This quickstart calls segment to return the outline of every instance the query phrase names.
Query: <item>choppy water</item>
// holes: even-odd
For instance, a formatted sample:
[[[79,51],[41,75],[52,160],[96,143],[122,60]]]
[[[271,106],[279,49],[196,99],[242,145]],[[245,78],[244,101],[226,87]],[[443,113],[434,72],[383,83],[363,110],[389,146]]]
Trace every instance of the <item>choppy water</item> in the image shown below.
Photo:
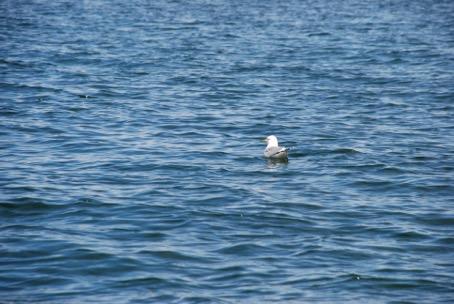
[[[454,1],[254,1],[0,1],[0,301],[7,303],[220,303],[312,302],[325,303],[452,303],[454,296],[454,75]],[[289,163],[268,163],[262,156],[264,136],[276,134],[282,145],[291,147]]]

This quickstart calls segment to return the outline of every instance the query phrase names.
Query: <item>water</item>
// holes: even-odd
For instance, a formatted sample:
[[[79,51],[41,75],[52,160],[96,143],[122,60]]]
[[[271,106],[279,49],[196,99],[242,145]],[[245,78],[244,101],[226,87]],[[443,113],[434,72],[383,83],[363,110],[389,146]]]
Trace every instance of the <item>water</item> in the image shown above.
[[[365,303],[452,303],[454,296],[454,135],[454,2],[446,1],[310,1],[12,1],[0,1],[0,295],[3,303]],[[289,163],[271,163],[262,158],[264,136],[276,134],[282,145],[290,147]]]

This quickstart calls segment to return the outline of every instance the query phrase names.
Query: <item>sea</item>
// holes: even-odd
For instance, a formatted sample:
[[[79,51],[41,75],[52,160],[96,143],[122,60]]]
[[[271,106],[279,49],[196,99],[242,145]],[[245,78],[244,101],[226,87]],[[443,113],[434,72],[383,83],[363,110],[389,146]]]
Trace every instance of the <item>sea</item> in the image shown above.
[[[127,0],[0,0],[0,304],[23,303],[383,303],[454,303],[454,0],[375,1],[347,0]],[[287,162],[264,159],[265,137],[276,135],[280,145],[290,149]]]

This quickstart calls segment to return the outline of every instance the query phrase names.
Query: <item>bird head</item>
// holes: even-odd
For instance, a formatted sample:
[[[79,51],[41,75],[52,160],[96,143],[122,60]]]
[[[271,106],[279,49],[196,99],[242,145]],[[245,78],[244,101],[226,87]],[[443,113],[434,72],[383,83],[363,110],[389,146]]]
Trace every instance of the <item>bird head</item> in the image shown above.
[[[268,136],[265,140],[267,142],[267,146],[271,147],[274,146],[278,146],[278,141],[276,136],[272,135]]]

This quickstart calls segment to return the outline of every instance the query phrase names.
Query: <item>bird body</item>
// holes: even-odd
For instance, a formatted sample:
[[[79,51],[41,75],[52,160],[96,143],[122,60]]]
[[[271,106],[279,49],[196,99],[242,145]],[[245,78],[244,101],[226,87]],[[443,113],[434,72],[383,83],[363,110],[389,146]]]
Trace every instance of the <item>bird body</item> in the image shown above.
[[[288,148],[278,146],[278,142],[277,137],[273,135],[271,135],[266,138],[267,146],[264,151],[264,156],[268,158],[277,159],[287,159],[288,155]]]

